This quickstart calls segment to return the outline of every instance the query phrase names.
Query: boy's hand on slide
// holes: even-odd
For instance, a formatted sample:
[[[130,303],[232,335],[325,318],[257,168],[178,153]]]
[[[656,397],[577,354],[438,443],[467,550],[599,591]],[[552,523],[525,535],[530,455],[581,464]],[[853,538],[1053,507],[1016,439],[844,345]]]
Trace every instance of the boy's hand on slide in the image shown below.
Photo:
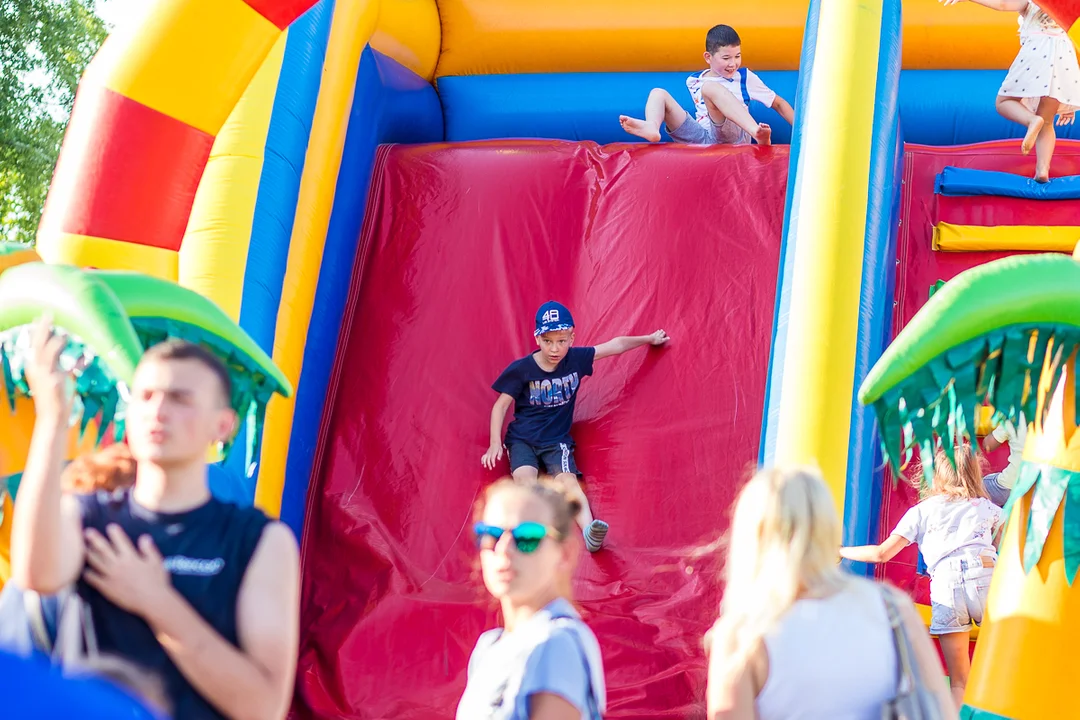
[[[1073,124],[1075,120],[1075,111],[1059,115],[1056,125],[1060,126],[1064,126]]]
[[[649,343],[654,346],[659,346],[665,344],[670,338],[664,330],[660,329],[649,336]]]
[[[498,461],[501,460],[503,453],[503,449],[502,445],[492,445],[482,457],[482,465],[489,470],[493,469]]]

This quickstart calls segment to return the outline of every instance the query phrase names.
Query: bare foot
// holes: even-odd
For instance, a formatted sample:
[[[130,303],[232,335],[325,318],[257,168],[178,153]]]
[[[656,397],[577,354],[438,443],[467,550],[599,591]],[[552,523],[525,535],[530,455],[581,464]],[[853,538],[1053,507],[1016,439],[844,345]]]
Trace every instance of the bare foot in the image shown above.
[[[759,123],[757,132],[753,136],[756,141],[759,145],[771,145],[771,127],[767,124],[763,123]]]
[[[1034,178],[1035,182],[1042,184],[1048,183],[1050,182],[1049,173],[1049,169],[1043,170],[1037,168]]]
[[[1027,130],[1021,145],[1021,151],[1023,155],[1028,155],[1034,146],[1037,138],[1043,127],[1044,121],[1042,117],[1036,116],[1027,124]]]
[[[622,115],[619,118],[620,124],[624,130],[630,134],[640,137],[649,142],[659,142],[661,138],[658,126],[652,124],[646,121]]]

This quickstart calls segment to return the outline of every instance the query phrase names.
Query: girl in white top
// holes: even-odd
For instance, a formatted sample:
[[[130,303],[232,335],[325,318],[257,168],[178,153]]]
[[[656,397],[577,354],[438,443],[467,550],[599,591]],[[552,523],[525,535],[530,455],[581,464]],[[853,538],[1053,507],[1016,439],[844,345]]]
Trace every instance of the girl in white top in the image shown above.
[[[1021,47],[999,91],[996,103],[998,112],[1004,117],[1025,126],[1027,130],[1021,148],[1025,156],[1035,147],[1037,155],[1035,181],[1042,183],[1049,182],[1049,169],[1056,141],[1054,118],[1059,115],[1058,125],[1072,124],[1080,99],[1080,67],[1073,44],[1065,31],[1035,3],[1028,0],[970,0],[991,9],[1019,13]],[[943,4],[952,5],[964,0],[943,0]]]
[[[883,593],[894,593],[926,684],[938,695],[944,718],[956,718],[931,642],[910,600],[892,590],[843,573],[837,564],[836,549],[840,544],[840,525],[830,493],[816,470],[760,470],[739,494],[731,527],[721,614],[706,640],[709,653],[707,704],[709,720],[881,720],[882,705],[897,695],[898,665]]]
[[[972,623],[981,623],[996,558],[997,533],[1002,523],[1002,510],[989,499],[983,484],[979,460],[967,444],[959,444],[954,451],[955,465],[941,449],[935,455],[933,484],[926,498],[906,512],[887,540],[879,545],[841,548],[841,556],[855,561],[879,563],[890,560],[912,542],[919,546],[931,578],[930,592],[932,609],[930,632],[938,637],[947,667],[956,707],[961,707],[970,669],[969,645]]]

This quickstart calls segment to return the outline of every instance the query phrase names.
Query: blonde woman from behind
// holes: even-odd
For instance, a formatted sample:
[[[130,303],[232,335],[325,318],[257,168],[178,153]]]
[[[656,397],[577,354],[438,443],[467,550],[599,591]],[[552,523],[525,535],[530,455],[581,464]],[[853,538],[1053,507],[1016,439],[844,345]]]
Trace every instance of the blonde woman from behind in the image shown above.
[[[926,686],[932,689],[945,719],[957,717],[927,633],[909,599],[872,582],[843,573],[836,562],[842,534],[831,495],[816,469],[770,469],[759,471],[742,490],[735,504],[725,575],[726,582],[720,617],[711,631],[707,695],[708,720],[881,720],[882,706],[898,693],[898,663],[883,592],[891,592],[896,598]]]

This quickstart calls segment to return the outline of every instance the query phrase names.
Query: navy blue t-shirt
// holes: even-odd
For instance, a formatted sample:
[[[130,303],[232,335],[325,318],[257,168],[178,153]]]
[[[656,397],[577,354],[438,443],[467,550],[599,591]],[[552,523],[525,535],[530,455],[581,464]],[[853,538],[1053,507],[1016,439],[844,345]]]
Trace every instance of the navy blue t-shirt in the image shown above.
[[[492,386],[495,391],[512,396],[515,401],[514,418],[507,430],[506,443],[523,442],[537,448],[572,442],[570,432],[581,377],[592,375],[595,347],[571,347],[554,371],[548,372],[541,368],[532,354],[518,360],[507,367]]]
[[[140,535],[149,535],[163,557],[174,587],[195,610],[227,641],[239,647],[236,610],[240,587],[247,568],[269,520],[259,509],[244,508],[212,498],[203,505],[183,513],[156,513],[138,505],[127,490],[115,493],[101,492],[79,497],[83,526],[104,533],[108,524],[117,523],[135,543]],[[90,608],[100,652],[116,655],[158,674],[164,680],[177,720],[216,719],[225,717],[197,692],[171,660],[146,622],[140,617],[118,608],[81,579],[77,587],[79,594]]]

